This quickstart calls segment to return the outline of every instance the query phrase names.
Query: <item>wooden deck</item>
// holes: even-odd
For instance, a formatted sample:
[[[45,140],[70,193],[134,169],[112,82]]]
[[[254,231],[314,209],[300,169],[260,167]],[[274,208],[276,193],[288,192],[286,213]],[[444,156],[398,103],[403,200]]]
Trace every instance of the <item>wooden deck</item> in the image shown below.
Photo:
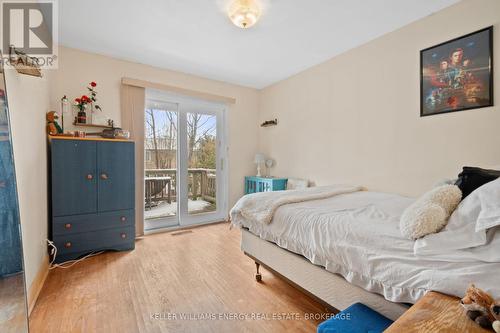
[[[177,169],[145,169],[145,197],[146,209],[154,207],[156,203],[166,201],[170,203],[177,200],[177,192],[176,183]],[[216,202],[216,169],[190,168],[188,171],[188,198],[194,200],[201,199],[212,203]]]

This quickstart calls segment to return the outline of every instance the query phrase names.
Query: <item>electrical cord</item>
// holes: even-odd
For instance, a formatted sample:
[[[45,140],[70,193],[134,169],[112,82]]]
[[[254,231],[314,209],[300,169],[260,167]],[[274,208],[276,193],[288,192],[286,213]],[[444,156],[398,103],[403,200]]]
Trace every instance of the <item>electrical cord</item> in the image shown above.
[[[49,270],[57,268],[62,268],[64,269],[69,268],[82,261],[93,256],[95,256],[103,253],[105,251],[93,252],[81,258],[73,260],[70,260],[59,264],[55,264],[54,262],[56,258],[57,254],[57,248],[54,243],[50,240],[46,239],[48,244],[52,249],[51,254],[53,256],[51,261],[49,264]]]

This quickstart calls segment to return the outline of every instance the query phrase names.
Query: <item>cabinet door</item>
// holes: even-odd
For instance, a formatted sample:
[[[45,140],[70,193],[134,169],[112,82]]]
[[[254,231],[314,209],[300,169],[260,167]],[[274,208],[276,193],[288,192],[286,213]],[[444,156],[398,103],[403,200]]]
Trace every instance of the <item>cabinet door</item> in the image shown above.
[[[135,185],[134,144],[130,142],[98,142],[97,147],[97,161],[99,178],[98,185],[98,209],[100,212],[117,210],[134,209]]]
[[[96,148],[96,142],[71,140],[58,140],[54,139],[51,144],[52,188],[52,202],[53,216],[60,216],[93,213],[97,212]]]

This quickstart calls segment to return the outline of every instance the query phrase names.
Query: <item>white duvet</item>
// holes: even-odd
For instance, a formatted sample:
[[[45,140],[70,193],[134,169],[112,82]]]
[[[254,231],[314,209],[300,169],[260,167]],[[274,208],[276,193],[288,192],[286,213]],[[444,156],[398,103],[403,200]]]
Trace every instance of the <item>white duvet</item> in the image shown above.
[[[430,260],[415,256],[413,252],[414,241],[403,238],[399,229],[399,219],[403,211],[414,200],[399,195],[371,192],[356,192],[347,194],[342,194],[326,199],[283,205],[276,210],[272,221],[269,225],[246,219],[241,216],[232,216],[232,223],[237,226],[248,228],[254,234],[279,246],[308,258],[312,263],[325,267],[328,271],[342,275],[348,281],[369,291],[381,294],[389,301],[415,303],[428,289],[462,297],[468,284],[472,282],[491,293],[495,297],[500,297],[500,285],[499,281],[500,263],[490,263],[478,261],[468,262],[453,262]]]

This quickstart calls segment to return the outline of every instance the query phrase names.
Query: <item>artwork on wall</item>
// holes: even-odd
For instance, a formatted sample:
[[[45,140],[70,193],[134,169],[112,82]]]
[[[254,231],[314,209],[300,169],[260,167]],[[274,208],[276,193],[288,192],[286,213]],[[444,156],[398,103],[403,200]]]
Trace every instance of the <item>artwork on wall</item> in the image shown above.
[[[485,107],[493,105],[493,26],[483,29],[420,51],[420,71],[421,89],[420,94],[421,116],[425,116]]]

